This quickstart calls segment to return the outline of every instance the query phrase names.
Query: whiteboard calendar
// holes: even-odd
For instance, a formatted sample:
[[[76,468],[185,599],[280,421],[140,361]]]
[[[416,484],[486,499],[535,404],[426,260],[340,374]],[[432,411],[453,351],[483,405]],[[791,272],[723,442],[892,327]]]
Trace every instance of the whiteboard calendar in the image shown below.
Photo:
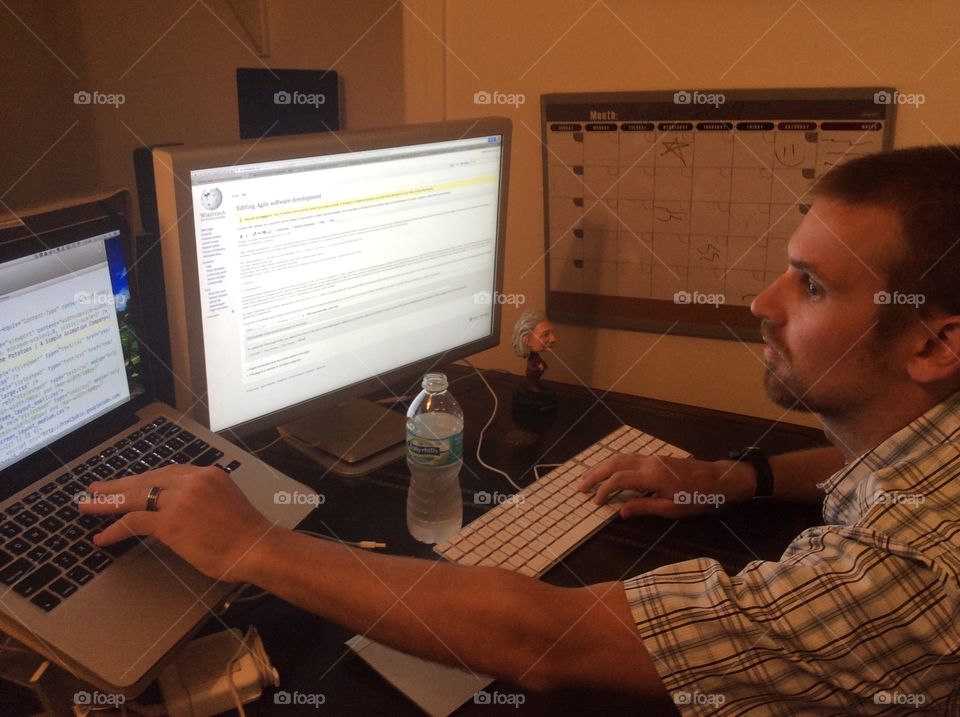
[[[852,89],[732,90],[569,94],[549,94],[541,98],[548,312],[553,320],[644,330],[662,330],[727,338],[756,338],[757,321],[749,314],[749,302],[786,267],[786,242],[809,208],[811,189],[831,168],[857,156],[890,148],[893,124],[893,90],[881,88]]]

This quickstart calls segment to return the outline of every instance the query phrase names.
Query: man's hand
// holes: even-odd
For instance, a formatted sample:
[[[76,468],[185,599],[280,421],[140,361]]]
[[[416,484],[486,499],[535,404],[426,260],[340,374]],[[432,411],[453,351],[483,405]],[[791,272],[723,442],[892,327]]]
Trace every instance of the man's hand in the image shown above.
[[[192,466],[169,466],[135,476],[91,484],[88,491],[92,498],[78,502],[80,512],[98,515],[124,513],[123,517],[94,537],[95,544],[105,546],[136,535],[155,537],[208,576],[230,582],[245,582],[243,566],[274,526],[253,507],[227,474],[218,468],[200,468]],[[156,512],[146,510],[148,493],[154,485],[163,488],[156,501]],[[110,501],[97,496],[115,496]]]
[[[625,489],[653,493],[652,497],[636,497],[627,501],[620,509],[620,517],[654,515],[669,518],[688,517],[712,511],[726,503],[746,500],[754,494],[756,478],[752,466],[744,462],[720,461],[715,462],[668,457],[618,454],[594,466],[583,475],[578,489],[587,493],[596,488],[595,502],[602,505],[617,491]]]

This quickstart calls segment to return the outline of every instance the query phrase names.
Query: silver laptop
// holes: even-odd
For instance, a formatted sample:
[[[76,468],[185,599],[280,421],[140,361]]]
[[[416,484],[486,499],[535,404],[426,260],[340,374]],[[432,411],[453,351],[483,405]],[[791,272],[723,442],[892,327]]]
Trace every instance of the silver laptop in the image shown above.
[[[144,370],[147,347],[141,340],[137,293],[127,274],[127,225],[121,214],[87,212],[69,226],[7,228],[0,231],[0,573],[0,628],[100,688],[134,693],[147,684],[160,660],[194,631],[237,586],[216,582],[196,571],[154,539],[133,539],[99,550],[90,538],[116,517],[103,518],[79,514],[75,499],[92,480],[107,480],[178,462],[223,467],[259,510],[282,527],[295,528],[316,503],[310,499],[288,500],[284,494],[313,492],[167,406],[150,402]]]

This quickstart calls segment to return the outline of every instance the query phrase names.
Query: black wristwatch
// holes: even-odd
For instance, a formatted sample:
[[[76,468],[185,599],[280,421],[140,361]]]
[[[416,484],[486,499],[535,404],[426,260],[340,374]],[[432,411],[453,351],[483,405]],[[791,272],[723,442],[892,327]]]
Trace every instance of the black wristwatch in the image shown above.
[[[756,475],[756,488],[755,497],[773,497],[773,472],[766,454],[756,445],[729,452],[729,459],[749,462],[754,468]]]

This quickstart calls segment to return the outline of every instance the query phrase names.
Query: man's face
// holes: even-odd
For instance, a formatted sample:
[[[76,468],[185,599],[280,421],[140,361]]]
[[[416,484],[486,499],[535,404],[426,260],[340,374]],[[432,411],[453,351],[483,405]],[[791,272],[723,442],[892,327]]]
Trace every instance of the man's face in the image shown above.
[[[904,344],[894,337],[881,346],[875,332],[879,308],[873,295],[884,289],[889,258],[899,253],[899,219],[892,210],[874,206],[856,206],[819,198],[789,241],[787,270],[752,301],[751,312],[762,320],[761,329],[765,342],[765,386],[771,399],[781,406],[816,412],[827,417],[846,414],[870,403],[903,374]]]

